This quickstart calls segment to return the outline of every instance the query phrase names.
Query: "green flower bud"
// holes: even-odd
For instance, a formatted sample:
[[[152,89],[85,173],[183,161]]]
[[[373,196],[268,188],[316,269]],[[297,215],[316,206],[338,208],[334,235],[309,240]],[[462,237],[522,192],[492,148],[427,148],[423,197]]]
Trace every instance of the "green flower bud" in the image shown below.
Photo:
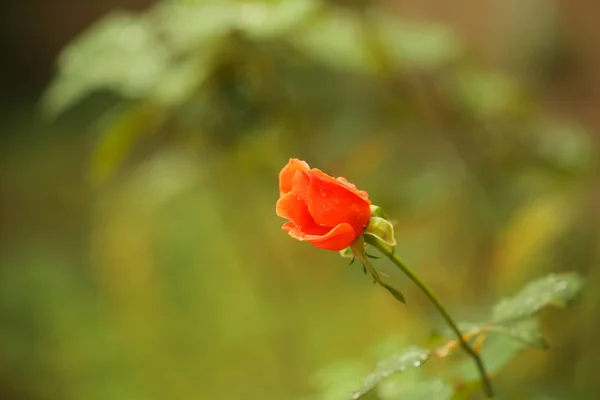
[[[369,235],[375,238],[385,244],[392,247],[396,246],[396,241],[394,235],[394,229],[392,223],[386,219],[381,217],[376,216],[372,216],[366,228],[363,233],[365,235]]]
[[[375,217],[379,217],[384,219],[388,219],[388,217],[386,213],[384,212],[382,208],[376,205],[370,205],[371,213],[372,216]]]

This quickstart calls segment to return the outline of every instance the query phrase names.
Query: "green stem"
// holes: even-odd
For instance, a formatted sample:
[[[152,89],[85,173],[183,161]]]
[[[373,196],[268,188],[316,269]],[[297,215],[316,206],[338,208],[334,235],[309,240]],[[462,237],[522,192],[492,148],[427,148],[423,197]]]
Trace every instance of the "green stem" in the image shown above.
[[[386,256],[400,269],[420,288],[436,307],[457,337],[464,351],[473,359],[476,364],[482,379],[484,390],[488,398],[494,398],[493,389],[483,363],[479,355],[464,338],[456,324],[450,315],[434,294],[415,274],[389,247],[376,240],[369,242],[373,245]]]

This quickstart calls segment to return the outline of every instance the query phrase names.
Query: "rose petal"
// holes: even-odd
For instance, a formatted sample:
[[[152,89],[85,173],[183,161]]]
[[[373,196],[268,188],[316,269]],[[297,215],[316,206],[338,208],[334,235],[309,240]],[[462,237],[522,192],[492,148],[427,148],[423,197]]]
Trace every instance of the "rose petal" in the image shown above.
[[[276,214],[281,217],[286,218],[292,221],[303,231],[310,234],[322,234],[328,231],[328,228],[324,228],[317,225],[309,212],[306,200],[301,199],[293,192],[288,192],[280,197],[276,204]]]
[[[337,251],[342,250],[351,245],[358,235],[350,225],[346,223],[341,223],[322,235],[307,234],[300,229],[301,228],[291,221],[284,224],[281,228],[285,231],[292,237],[301,241],[307,241],[319,248]]]
[[[298,170],[295,173],[293,180],[293,185],[291,191],[306,202],[308,197],[308,191],[310,184],[310,180],[306,172]]]
[[[310,186],[308,192],[308,210],[317,224],[324,226],[334,227],[342,223],[349,223],[355,231],[360,233],[367,224],[371,215],[370,205],[370,201],[347,186],[343,183],[329,176],[317,169],[312,169],[306,173],[310,179]]]
[[[281,171],[279,175],[279,184],[280,194],[282,195],[292,190],[294,178],[296,171],[307,171],[310,169],[309,165],[305,162],[299,159],[291,158],[288,163]]]
[[[369,201],[368,194],[366,191],[360,190],[353,184],[347,181],[346,178],[342,177],[338,177],[337,180],[342,183],[355,193],[366,201]]]

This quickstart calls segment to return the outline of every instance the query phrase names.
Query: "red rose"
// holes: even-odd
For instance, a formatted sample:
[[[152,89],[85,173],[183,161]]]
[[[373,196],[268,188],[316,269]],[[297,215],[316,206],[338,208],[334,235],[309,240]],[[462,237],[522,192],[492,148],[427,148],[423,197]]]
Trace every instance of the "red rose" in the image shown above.
[[[296,240],[307,241],[320,248],[331,250],[341,250],[349,246],[362,232],[368,223],[371,216],[370,201],[366,192],[359,190],[344,178],[334,178],[317,169],[311,169],[306,162],[292,158],[280,173],[279,178],[280,197],[276,205],[276,214],[289,220],[281,228]]]

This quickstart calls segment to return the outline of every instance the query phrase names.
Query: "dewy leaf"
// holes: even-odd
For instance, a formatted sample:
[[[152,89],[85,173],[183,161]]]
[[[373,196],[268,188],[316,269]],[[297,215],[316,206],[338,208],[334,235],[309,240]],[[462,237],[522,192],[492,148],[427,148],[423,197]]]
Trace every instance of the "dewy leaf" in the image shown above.
[[[319,399],[328,400],[345,400],[349,391],[356,387],[356,382],[367,373],[367,366],[361,362],[357,361],[348,360],[346,361],[339,361],[331,364],[317,371],[311,378],[311,385],[320,392]]]
[[[383,381],[394,374],[406,371],[413,368],[417,368],[424,364],[428,359],[430,355],[430,351],[419,347],[411,347],[405,351],[391,358],[380,361],[375,371],[370,374],[364,379],[359,388],[351,393],[347,398],[353,400],[362,398],[372,391]]]
[[[407,347],[407,340],[403,335],[396,334],[379,341],[374,344],[370,349],[369,354],[373,357],[378,360],[386,359],[396,354],[403,352]]]
[[[495,374],[515,357],[525,346],[521,343],[503,335],[497,335],[487,339],[481,353],[481,357],[485,366],[488,374]],[[480,381],[481,377],[479,372],[474,364],[471,360],[464,360],[454,368],[450,373],[451,376],[457,376],[466,381]]]
[[[543,307],[550,306],[564,307],[568,301],[575,297],[581,289],[583,282],[582,277],[575,273],[564,273],[562,274],[552,274],[531,283],[526,286],[522,291],[512,298],[505,299],[500,302],[494,307],[492,320],[496,323],[503,323],[516,320],[533,315]]]
[[[491,328],[490,331],[507,335],[507,337],[511,338],[527,346],[542,349],[548,349],[549,347],[548,343],[542,335],[538,321],[534,318],[530,318],[507,326],[498,325]]]
[[[392,378],[379,386],[377,396],[382,400],[396,400],[400,399],[421,400],[447,400],[451,398],[453,394],[453,389],[446,383],[440,380],[425,381],[405,380],[399,380],[395,382]]]
[[[464,335],[474,332],[480,331],[484,323],[461,322],[457,322],[457,326],[461,333]],[[456,339],[456,335],[452,329],[448,328],[443,328],[439,333],[445,338],[453,340]]]

